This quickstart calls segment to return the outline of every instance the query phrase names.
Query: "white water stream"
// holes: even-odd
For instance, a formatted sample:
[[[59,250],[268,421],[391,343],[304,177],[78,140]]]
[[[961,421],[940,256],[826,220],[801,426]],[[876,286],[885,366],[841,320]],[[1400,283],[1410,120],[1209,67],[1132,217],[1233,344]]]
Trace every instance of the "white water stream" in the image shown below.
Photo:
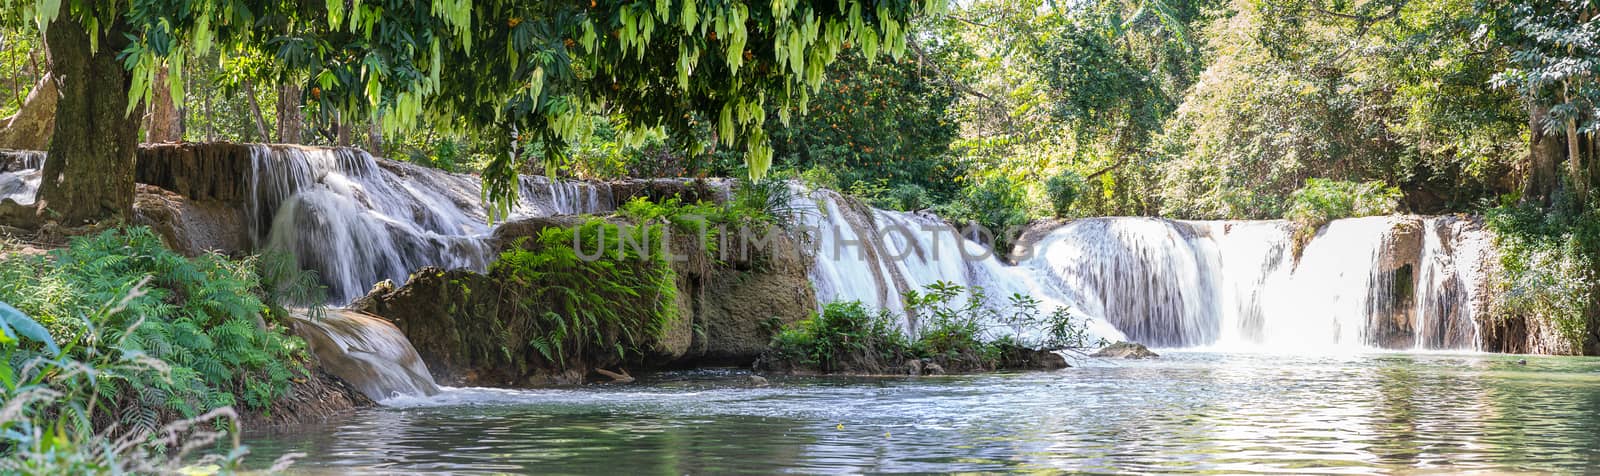
[[[1371,348],[1475,349],[1479,342],[1474,303],[1481,299],[1482,266],[1491,253],[1485,233],[1468,220],[1452,217],[1373,217],[1335,221],[1322,228],[1296,256],[1290,224],[1280,221],[1190,222],[1148,218],[1100,218],[1076,220],[1046,233],[1017,265],[1004,264],[938,218],[927,214],[876,210],[825,190],[799,192],[793,202],[814,242],[816,262],[810,274],[819,303],[853,299],[903,316],[902,295],[940,280],[986,291],[989,306],[1003,306],[1014,292],[1041,299],[1045,310],[1064,305],[1090,321],[1091,334],[1113,340],[1126,338],[1157,347],[1273,348],[1294,351]],[[385,278],[402,284],[414,270],[426,266],[483,270],[492,258],[486,239],[490,233],[479,178],[374,158],[359,150],[258,144],[253,150],[245,211],[255,249],[293,252],[302,267],[318,271],[335,302],[349,302]],[[523,177],[514,217],[609,212],[617,206],[608,184]],[[0,172],[0,198],[31,203],[42,159]],[[358,346],[390,345],[375,341],[352,344]],[[903,326],[915,330],[914,315]]]

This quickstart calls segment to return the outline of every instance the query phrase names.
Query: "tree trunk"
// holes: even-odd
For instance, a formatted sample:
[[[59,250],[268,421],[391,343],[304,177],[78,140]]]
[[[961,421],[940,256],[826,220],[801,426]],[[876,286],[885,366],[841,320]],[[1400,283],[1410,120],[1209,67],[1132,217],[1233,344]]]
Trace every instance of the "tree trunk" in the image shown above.
[[[1582,160],[1579,137],[1576,125],[1575,118],[1569,118],[1566,122],[1566,134],[1567,156],[1570,179],[1574,193],[1574,204],[1580,211],[1588,202],[1587,180],[1583,173]],[[1563,84],[1563,99],[1570,101],[1568,89],[1569,84]]]
[[[1548,114],[1548,107],[1529,103],[1529,126],[1530,144],[1529,167],[1523,193],[1523,201],[1549,206],[1558,182],[1557,160],[1563,154],[1561,141],[1558,137],[1545,134],[1543,125]]]
[[[132,210],[135,183],[134,178],[139,116],[126,114],[131,76],[117,56],[127,41],[120,26],[103,33],[87,31],[72,14],[64,14],[48,25],[46,33],[53,75],[60,77],[60,92],[53,137],[48,153],[37,203],[41,219],[59,221],[68,226],[104,219],[125,217]],[[90,53],[90,34],[100,35],[97,52]]]
[[[381,121],[375,119],[370,122],[368,138],[368,150],[370,154],[376,157],[383,157],[383,140],[381,126]]]
[[[351,139],[350,128],[347,122],[342,118],[342,114],[336,113],[335,118],[336,140],[336,145],[343,147],[348,147],[351,143]]]
[[[54,126],[57,99],[59,95],[54,75],[46,73],[33,90],[29,94],[16,114],[0,121],[3,126],[0,130],[0,148],[35,150],[44,150],[48,145]]]
[[[296,85],[285,84],[278,87],[278,99],[276,103],[277,129],[277,141],[281,143],[300,143],[303,124],[303,115],[300,109],[301,97],[301,89]]]
[[[262,112],[252,83],[248,78],[241,81],[251,109],[252,118],[256,128],[257,136],[254,141],[263,142],[269,142],[271,138],[268,132]]]
[[[164,65],[156,72],[151,99],[151,103],[147,105],[148,119],[145,125],[146,133],[145,141],[149,143],[174,142],[181,140],[182,133],[179,113],[168,85],[168,71]]]

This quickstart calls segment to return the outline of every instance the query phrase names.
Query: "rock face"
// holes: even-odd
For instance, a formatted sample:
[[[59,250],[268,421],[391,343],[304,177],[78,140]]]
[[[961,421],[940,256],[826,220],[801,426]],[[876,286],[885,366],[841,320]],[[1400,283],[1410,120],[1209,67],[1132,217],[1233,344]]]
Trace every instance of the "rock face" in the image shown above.
[[[181,195],[153,186],[139,185],[135,200],[134,223],[148,226],[161,235],[169,247],[187,256],[194,256],[213,251],[229,254],[237,254],[249,249],[251,244],[243,210],[218,200],[192,200]]]
[[[1123,341],[1111,344],[1090,355],[1093,357],[1131,359],[1142,359],[1159,357],[1159,355],[1151,351],[1143,345],[1136,343]]]
[[[695,237],[672,236],[673,255],[684,258],[669,262],[675,276],[677,317],[646,348],[644,354],[624,360],[610,352],[561,355],[556,362],[543,357],[529,343],[535,337],[526,314],[500,296],[515,292],[515,285],[497,277],[468,271],[427,268],[415,272],[404,286],[381,285],[351,306],[387,318],[405,333],[438,380],[446,385],[523,386],[579,383],[602,379],[594,369],[654,368],[703,364],[748,365],[760,355],[777,329],[811,315],[815,302],[807,276],[807,264],[798,253],[780,252],[798,245],[788,236],[779,236],[770,253],[757,253],[744,258],[707,259]],[[551,227],[572,227],[588,219],[581,217],[547,217],[520,220],[501,225],[490,241],[502,252]],[[617,306],[638,305],[618,301]]]

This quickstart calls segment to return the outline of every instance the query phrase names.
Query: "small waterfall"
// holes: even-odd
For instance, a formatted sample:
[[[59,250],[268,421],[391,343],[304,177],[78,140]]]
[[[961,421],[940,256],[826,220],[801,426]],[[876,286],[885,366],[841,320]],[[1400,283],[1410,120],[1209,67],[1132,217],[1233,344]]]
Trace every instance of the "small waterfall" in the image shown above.
[[[870,307],[906,316],[903,295],[910,291],[924,291],[926,286],[940,280],[962,286],[970,292],[976,286],[984,289],[988,308],[1004,311],[1013,293],[1025,294],[1040,300],[1042,309],[1047,312],[1058,306],[1070,306],[1070,302],[1057,286],[1037,280],[1038,270],[1027,266],[1010,266],[1003,263],[983,245],[963,238],[957,229],[935,216],[922,213],[878,210],[858,203],[830,190],[807,191],[795,185],[796,195],[792,205],[803,219],[803,227],[811,238],[809,250],[816,259],[810,275],[819,305],[837,301],[859,301]],[[1090,333],[1113,340],[1122,338],[1122,333],[1098,320],[1090,319]],[[916,331],[916,316],[907,315],[902,327],[909,331]],[[993,332],[1027,332],[995,326]]]
[[[346,381],[374,400],[382,400],[399,396],[427,396],[437,394],[440,390],[423,362],[405,336],[391,323],[364,313],[342,309],[328,309],[319,317],[306,316],[304,312],[295,313],[293,324],[296,334],[305,339],[326,370]]]
[[[330,290],[330,297],[337,303],[349,302],[380,281],[404,282],[412,271],[427,266],[484,270],[492,257],[486,239],[490,233],[479,178],[374,158],[362,150],[349,148],[316,148],[281,145],[257,145],[253,150],[247,210],[257,248],[291,252],[302,268],[316,270]],[[603,195],[596,184],[550,180],[543,177],[523,177],[519,183],[519,200],[513,207],[513,217],[605,212],[614,208],[608,191]]]
[[[1478,341],[1473,302],[1488,244],[1484,233],[1465,221],[1453,218],[1369,217],[1335,221],[1325,226],[1294,256],[1291,225],[1283,221],[1193,222],[1140,218],[1101,218],[1075,221],[1050,233],[1035,256],[1022,263],[1040,269],[1089,315],[1101,317],[1136,341],[1164,347],[1218,346],[1303,350],[1376,347],[1393,348],[1475,349]]]
[[[41,182],[44,158],[45,154],[39,151],[28,151],[0,150],[0,202],[11,200],[19,204],[26,205],[34,203],[36,194]]]

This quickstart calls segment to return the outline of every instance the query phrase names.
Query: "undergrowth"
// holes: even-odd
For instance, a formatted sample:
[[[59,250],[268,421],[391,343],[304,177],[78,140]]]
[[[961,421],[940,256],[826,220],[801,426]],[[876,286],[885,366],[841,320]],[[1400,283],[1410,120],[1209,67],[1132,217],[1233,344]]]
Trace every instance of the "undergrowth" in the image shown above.
[[[1090,341],[1085,320],[1072,315],[1066,307],[1057,307],[1046,313],[1040,310],[1042,302],[1030,296],[1015,294],[1008,297],[1008,305],[999,309],[985,305],[987,297],[982,287],[969,288],[941,281],[926,286],[923,292],[911,291],[904,296],[907,310],[917,318],[910,335],[901,329],[902,317],[882,310],[873,310],[856,301],[827,303],[819,314],[786,327],[774,336],[762,364],[770,368],[812,369],[824,372],[850,372],[883,373],[901,371],[910,360],[926,360],[953,371],[990,370],[1007,366],[1010,358],[1020,350],[1078,350],[1105,343]],[[1009,327],[1013,333],[994,332],[1000,327]]]
[[[1559,207],[1553,212],[1531,205],[1503,205],[1488,211],[1486,227],[1494,233],[1495,244],[1500,256],[1501,272],[1495,281],[1497,320],[1520,317],[1535,323],[1547,323],[1558,333],[1565,352],[1579,353],[1590,340],[1590,316],[1595,313],[1594,305],[1597,285],[1597,269],[1600,265],[1600,215],[1591,209],[1576,213],[1568,211],[1569,207]]]
[[[262,302],[265,295],[288,292],[293,283],[262,283],[260,260],[231,260],[215,255],[187,259],[163,247],[158,237],[147,228],[129,228],[74,239],[68,247],[42,255],[13,254],[0,259],[0,315],[6,319],[0,352],[7,364],[0,368],[0,470],[36,473],[129,472],[171,472],[192,452],[208,448],[236,429],[235,406],[264,411],[288,393],[292,379],[306,377],[304,343],[284,330],[281,308]],[[236,449],[206,462],[231,464],[241,455]]]
[[[490,276],[503,283],[517,309],[534,328],[518,330],[530,339],[528,344],[549,361],[565,365],[565,356],[611,354],[620,359],[641,352],[678,317],[676,276],[661,248],[662,226],[621,226],[596,218],[573,228],[547,228],[531,241],[525,239],[503,253],[491,267]],[[634,204],[633,213],[656,213]]]

